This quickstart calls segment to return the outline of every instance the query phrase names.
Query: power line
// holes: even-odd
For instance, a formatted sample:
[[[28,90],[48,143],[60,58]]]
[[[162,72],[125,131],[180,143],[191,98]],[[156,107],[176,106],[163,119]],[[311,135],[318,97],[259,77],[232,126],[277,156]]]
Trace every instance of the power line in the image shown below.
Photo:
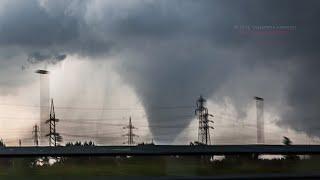
[[[115,110],[119,111],[123,110],[127,111],[128,110],[146,110],[142,107],[119,107],[115,108],[115,107],[110,108],[102,107],[84,107],[66,106],[57,106],[56,109],[64,109],[71,110],[69,109],[76,110]],[[169,110],[174,109],[191,109],[195,107],[193,106],[149,106],[149,109]],[[23,107],[36,108],[45,107],[49,107],[47,106],[34,105],[16,104],[0,104],[0,106],[6,106]]]
[[[113,138],[115,137],[109,136],[98,136],[92,135],[78,134],[61,133],[61,135],[68,137],[68,136],[70,137],[74,137],[89,138],[100,138],[102,139]],[[117,137],[119,137],[118,135]]]
[[[123,136],[127,136],[128,137],[127,142],[128,145],[132,145],[135,144],[134,139],[132,138],[137,137],[137,135],[133,133],[133,129],[138,129],[132,125],[131,117],[129,118],[129,122],[128,126],[123,127],[124,129],[128,129],[128,133]]]

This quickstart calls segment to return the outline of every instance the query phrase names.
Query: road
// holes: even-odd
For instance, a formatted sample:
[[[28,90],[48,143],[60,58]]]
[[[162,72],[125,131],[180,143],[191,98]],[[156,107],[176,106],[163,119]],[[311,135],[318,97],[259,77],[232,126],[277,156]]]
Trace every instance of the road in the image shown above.
[[[141,145],[137,146],[96,146],[88,147],[90,146],[68,147],[63,146],[53,147],[10,147],[0,148],[0,156],[4,157],[33,156],[109,156],[132,155],[219,155],[242,154],[256,153],[259,154],[320,154],[320,145],[292,145],[288,146],[278,145],[220,145],[200,146],[178,145]]]

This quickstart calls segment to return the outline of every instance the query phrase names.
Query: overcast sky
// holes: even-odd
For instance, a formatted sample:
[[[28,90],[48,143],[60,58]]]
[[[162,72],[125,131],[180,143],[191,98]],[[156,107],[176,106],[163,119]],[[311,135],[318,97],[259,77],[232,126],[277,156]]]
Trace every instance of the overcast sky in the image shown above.
[[[121,135],[127,133],[122,129],[131,115],[138,135],[137,142],[155,140],[160,143],[188,143],[197,139],[197,122],[194,115],[195,100],[201,95],[207,98],[209,111],[214,114],[215,128],[212,134],[213,143],[255,143],[256,139],[254,95],[265,98],[265,133],[267,143],[281,143],[282,136],[289,136],[297,143],[310,142],[319,136],[320,116],[318,109],[320,105],[319,64],[319,22],[320,14],[318,1],[272,0],[240,0],[236,1],[226,0],[103,0],[30,0],[26,1],[14,0],[0,0],[0,135],[7,143],[15,144],[20,137],[30,144],[32,126],[39,121],[39,76],[33,72],[39,68],[47,68],[50,72],[50,94],[57,107],[57,116],[61,119],[59,130],[64,136],[65,142],[83,139],[93,139],[98,143],[120,144],[126,139]]]

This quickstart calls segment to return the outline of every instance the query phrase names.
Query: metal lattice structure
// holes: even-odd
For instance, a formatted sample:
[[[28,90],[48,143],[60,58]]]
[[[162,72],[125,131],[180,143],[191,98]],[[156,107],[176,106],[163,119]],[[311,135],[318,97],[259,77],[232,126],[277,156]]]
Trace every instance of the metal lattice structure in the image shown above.
[[[127,136],[127,142],[125,142],[129,145],[134,145],[135,143],[134,139],[132,138],[137,137],[138,137],[137,135],[133,133],[133,129],[138,129],[132,125],[131,117],[129,118],[129,122],[128,126],[123,127],[124,129],[128,129],[128,133],[123,136]]]
[[[254,98],[256,101],[256,105],[257,121],[257,143],[259,144],[263,144],[265,143],[264,130],[264,99],[260,97],[254,97]]]
[[[198,142],[202,144],[209,145],[211,144],[210,133],[210,129],[214,129],[213,127],[208,124],[214,122],[211,120],[209,120],[209,116],[213,117],[214,116],[208,113],[208,109],[205,106],[206,100],[201,96],[200,96],[196,103],[197,108],[195,111],[195,113],[198,117],[199,122],[198,137]]]
[[[50,97],[49,78],[49,71],[40,69],[35,72],[40,75],[40,115],[39,134],[39,140],[41,145],[47,145],[48,142],[46,136],[49,132],[49,128],[47,125],[46,121],[48,120],[49,116],[49,109]]]
[[[59,119],[56,119],[55,115],[55,111],[54,106],[53,99],[51,99],[50,116],[50,117],[46,122],[48,125],[49,123],[49,134],[45,135],[48,137],[49,137],[49,146],[57,146],[59,142],[62,142],[62,138],[60,134],[56,132],[56,123],[59,122]]]
[[[39,127],[37,124],[33,126],[33,131],[32,131],[34,143],[35,146],[38,146],[39,144]]]

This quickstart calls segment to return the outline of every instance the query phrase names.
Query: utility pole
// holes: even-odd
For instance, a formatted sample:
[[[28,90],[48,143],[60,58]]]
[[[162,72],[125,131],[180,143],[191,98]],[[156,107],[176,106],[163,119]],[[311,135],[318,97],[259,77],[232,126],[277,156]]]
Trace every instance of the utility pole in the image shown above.
[[[128,126],[123,127],[123,129],[128,129],[128,133],[123,136],[127,136],[128,137],[127,142],[128,145],[132,145],[136,143],[134,142],[133,138],[135,137],[139,137],[137,135],[133,133],[133,129],[138,129],[132,125],[131,117],[129,118],[129,122]]]
[[[22,142],[20,138],[19,140],[19,147],[23,146],[22,145]]]
[[[56,119],[55,115],[55,111],[54,106],[53,99],[51,99],[50,117],[50,118],[45,122],[49,124],[49,134],[45,135],[48,137],[49,137],[49,146],[57,146],[59,141],[60,143],[62,140],[62,138],[60,134],[56,132],[56,123],[59,122],[59,119]]]
[[[33,127],[33,132],[32,130],[33,135],[34,145],[37,146],[39,145],[39,127],[36,123]]]
[[[213,115],[208,113],[208,109],[205,106],[205,104],[206,100],[201,96],[200,96],[196,103],[197,109],[196,107],[195,113],[198,117],[199,122],[198,137],[198,142],[202,144],[209,145],[211,144],[210,135],[210,129],[214,129],[213,127],[208,124],[214,122],[211,120],[209,120],[209,116],[213,117]]]

